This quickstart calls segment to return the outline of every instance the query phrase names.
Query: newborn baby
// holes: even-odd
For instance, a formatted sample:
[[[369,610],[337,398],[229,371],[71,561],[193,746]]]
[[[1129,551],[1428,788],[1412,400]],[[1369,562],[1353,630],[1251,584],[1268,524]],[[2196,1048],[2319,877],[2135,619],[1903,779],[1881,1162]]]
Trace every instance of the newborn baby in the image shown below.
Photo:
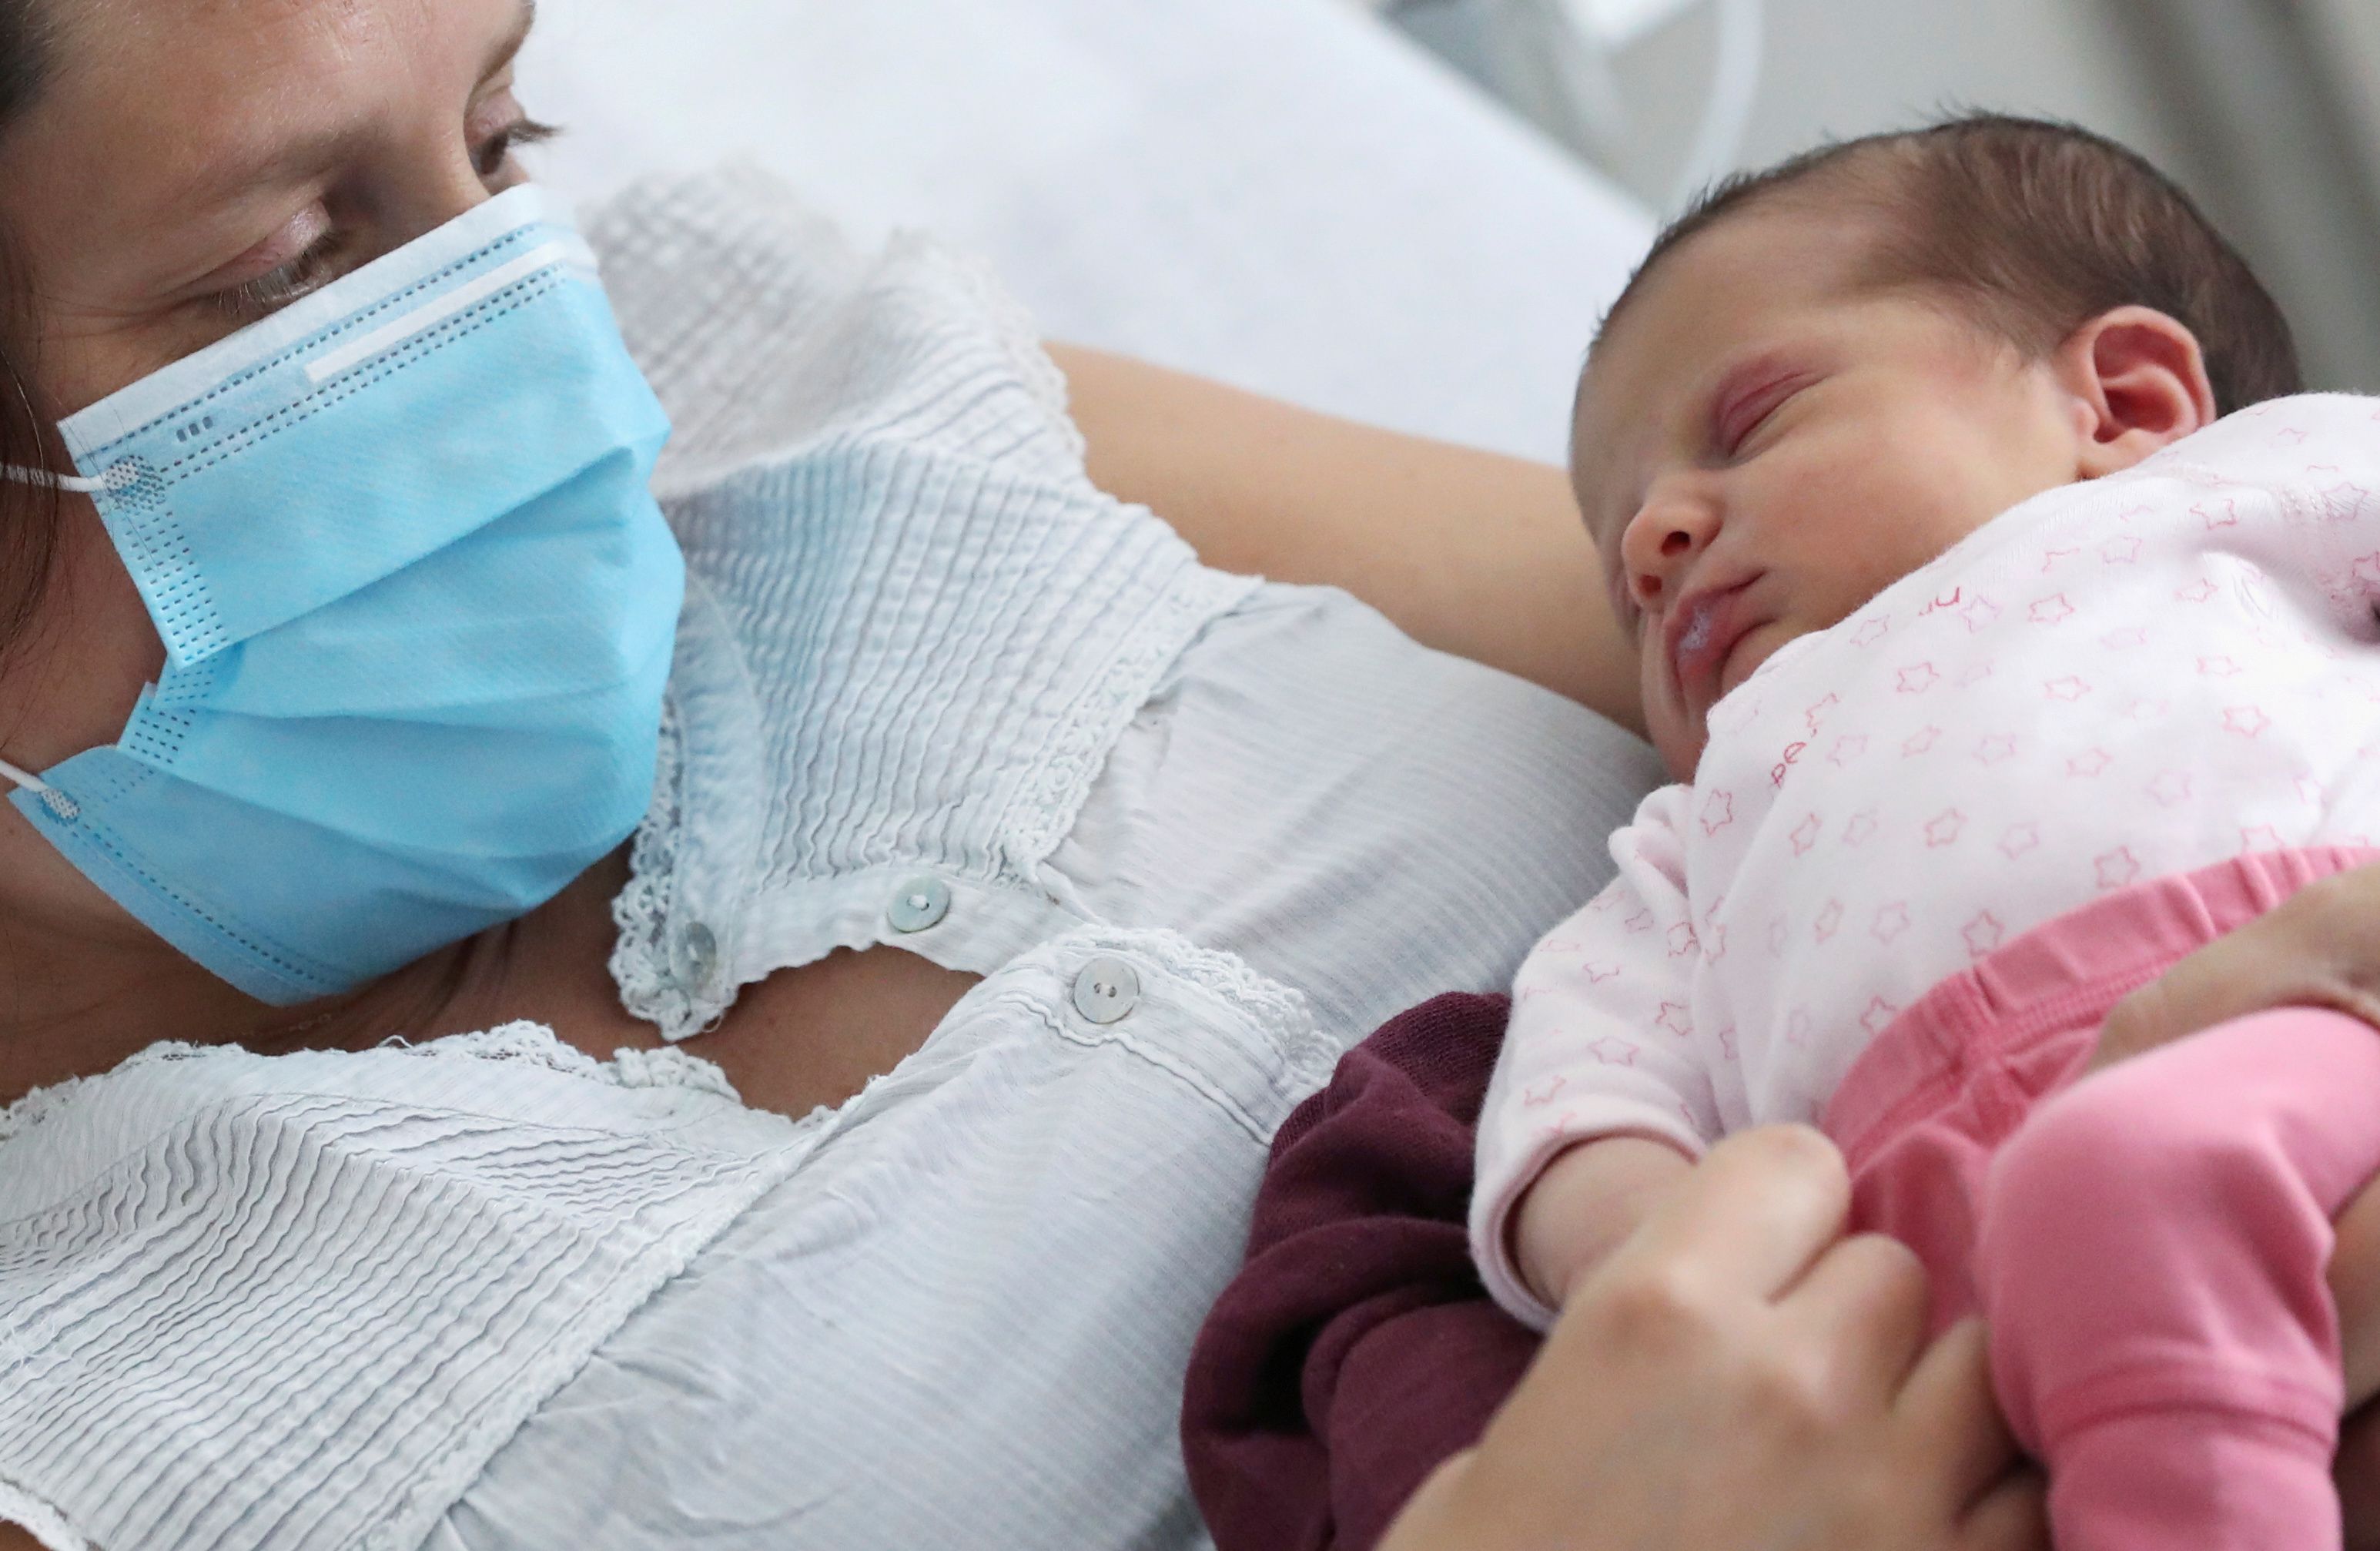
[[[1537,1325],[1720,1134],[1761,1122],[1823,1123],[1852,1168],[1855,1227],[1892,1232],[1927,1263],[1937,1325],[1978,1310],[1990,1321],[1995,1379],[2018,1435],[2050,1466],[2052,1522],[2062,1551],[2338,1545],[2329,1468],[2344,1389],[2325,1273],[2332,1217],[2380,1166],[2380,1033],[2334,1012],[2292,1008],[2229,1024],[2078,1081],[2104,1015],[2125,993],[2313,879],[2369,859],[2380,810],[2380,402],[2300,396],[2287,325],[2247,268],[2175,188],[2132,153],[2068,127],[1977,117],[1830,149],[1724,190],[1666,233],[1604,325],[1578,394],[1575,485],[1621,611],[1640,640],[1646,716],[1674,777],[1613,840],[1617,881],[1541,944],[1518,975],[1512,1031],[1481,1120],[1473,1249],[1500,1302]]]

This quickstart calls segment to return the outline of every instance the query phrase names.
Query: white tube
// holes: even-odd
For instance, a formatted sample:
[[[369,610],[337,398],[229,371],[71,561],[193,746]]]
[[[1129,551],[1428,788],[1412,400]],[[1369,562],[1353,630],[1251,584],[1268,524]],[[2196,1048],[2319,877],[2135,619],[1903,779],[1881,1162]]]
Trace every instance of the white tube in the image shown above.
[[[1716,49],[1711,83],[1704,113],[1687,157],[1681,167],[1670,202],[1670,212],[1682,209],[1707,186],[1735,168],[1758,100],[1765,48],[1763,0],[1716,0]]]

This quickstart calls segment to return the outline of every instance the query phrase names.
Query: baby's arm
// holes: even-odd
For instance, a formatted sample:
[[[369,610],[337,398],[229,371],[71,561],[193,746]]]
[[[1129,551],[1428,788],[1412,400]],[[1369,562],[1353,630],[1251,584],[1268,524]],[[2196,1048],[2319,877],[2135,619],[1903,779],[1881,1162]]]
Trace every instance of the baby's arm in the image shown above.
[[[1678,1187],[1694,1164],[1670,1142],[1621,1134],[1572,1146],[1550,1162],[1528,1189],[1512,1218],[1512,1255],[1529,1289],[1543,1304],[1558,1309],[1565,1305],[1573,1286],[1621,1242]]]
[[[1682,818],[1692,788],[1672,786],[1651,795],[1612,844],[1620,874],[1602,895],[1539,943],[1516,975],[1511,1027],[1480,1115],[1471,1243],[1485,1283],[1502,1307],[1536,1329],[1549,1325],[1572,1280],[1622,1239],[1722,1131],[1709,1075],[1719,1046],[1696,1035],[1694,1019],[1701,949],[1683,885]]]

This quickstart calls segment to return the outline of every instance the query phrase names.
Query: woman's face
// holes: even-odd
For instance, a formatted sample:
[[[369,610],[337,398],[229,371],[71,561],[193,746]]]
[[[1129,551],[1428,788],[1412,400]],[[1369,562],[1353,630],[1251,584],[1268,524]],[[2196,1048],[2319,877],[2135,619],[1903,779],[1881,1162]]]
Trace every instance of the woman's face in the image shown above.
[[[513,57],[531,21],[532,0],[40,0],[37,11],[53,34],[45,81],[0,138],[0,217],[33,305],[30,336],[11,344],[48,411],[66,416],[443,224],[522,178],[510,148],[538,135],[513,94]],[[29,629],[0,655],[0,757],[38,771],[118,737],[142,687],[161,670],[164,650],[89,501],[67,497],[55,568]],[[24,820],[0,803],[0,923],[114,909],[57,861]]]
[[[513,92],[512,60],[531,18],[529,0],[42,0],[58,29],[49,81],[0,144],[0,215],[26,260],[41,314],[36,378],[65,415],[264,315],[286,301],[448,221],[520,178],[507,153],[528,126]]]

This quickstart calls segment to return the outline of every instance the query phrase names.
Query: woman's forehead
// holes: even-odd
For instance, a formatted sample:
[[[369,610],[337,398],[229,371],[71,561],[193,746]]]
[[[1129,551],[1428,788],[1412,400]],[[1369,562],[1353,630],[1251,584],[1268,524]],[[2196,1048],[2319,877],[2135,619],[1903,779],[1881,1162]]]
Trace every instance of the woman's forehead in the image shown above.
[[[376,98],[463,69],[474,78],[500,66],[517,47],[534,18],[534,0],[46,0],[56,8],[49,64],[60,109],[102,111],[109,128],[167,128],[184,143],[260,157],[291,134],[327,132],[367,113]]]

